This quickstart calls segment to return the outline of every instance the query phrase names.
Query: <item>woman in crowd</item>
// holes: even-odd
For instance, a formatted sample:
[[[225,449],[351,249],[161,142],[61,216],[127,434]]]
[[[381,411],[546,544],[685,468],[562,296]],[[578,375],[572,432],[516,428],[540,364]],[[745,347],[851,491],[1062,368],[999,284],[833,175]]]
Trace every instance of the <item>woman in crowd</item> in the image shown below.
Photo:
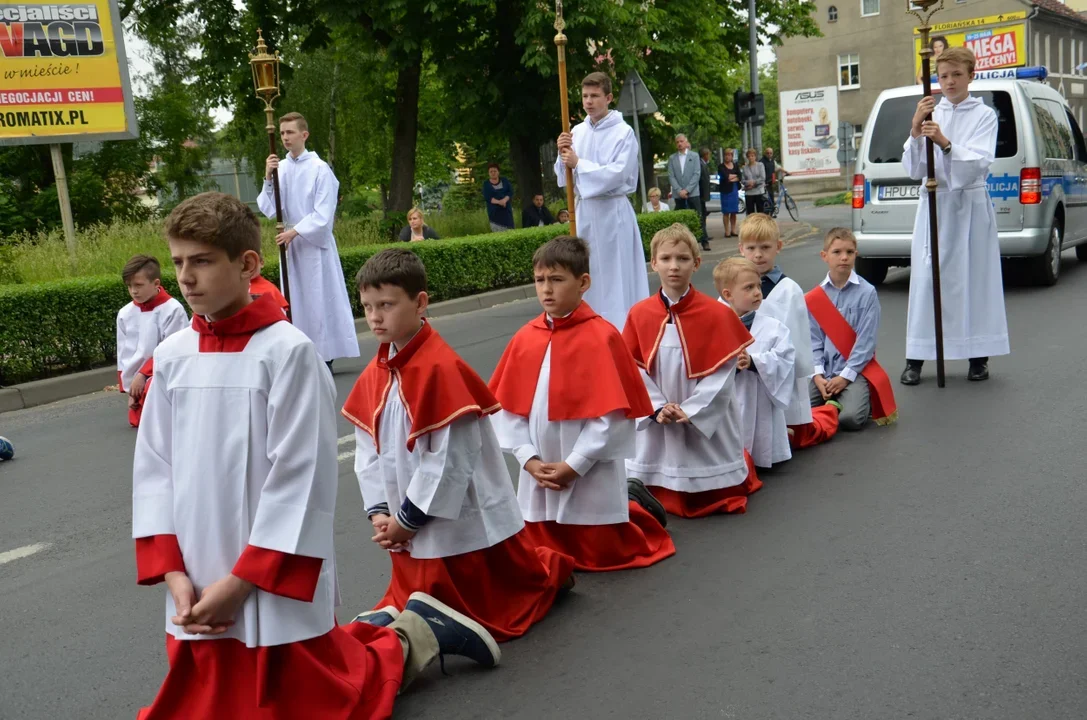
[[[765,168],[758,160],[755,148],[749,148],[746,153],[747,163],[742,170],[742,177],[745,189],[745,210],[748,215],[755,213],[764,213],[766,206],[765,188],[766,182]]]
[[[661,201],[661,191],[658,187],[653,187],[648,190],[648,202],[645,204],[643,212],[650,213],[669,211],[670,207],[666,203]]]
[[[725,237],[738,237],[739,188],[740,172],[735,163],[732,149],[725,149],[724,154],[724,161],[720,169],[719,181]]]
[[[401,230],[399,237],[400,242],[415,242],[425,240],[435,240],[440,239],[438,234],[430,227],[425,224],[423,214],[418,207],[413,207],[408,213],[407,219],[409,224]]]

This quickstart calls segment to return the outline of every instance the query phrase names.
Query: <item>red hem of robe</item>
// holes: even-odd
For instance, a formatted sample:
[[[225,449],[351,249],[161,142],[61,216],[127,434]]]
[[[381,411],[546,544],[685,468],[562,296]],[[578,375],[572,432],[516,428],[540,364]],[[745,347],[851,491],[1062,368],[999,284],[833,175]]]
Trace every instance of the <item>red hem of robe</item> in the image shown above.
[[[539,547],[549,548],[573,557],[576,569],[581,571],[602,572],[642,568],[653,565],[675,554],[676,550],[670,534],[641,505],[630,501],[630,520],[625,523],[594,525],[561,524],[553,521],[526,522],[525,532],[530,540]]]
[[[790,445],[792,449],[805,449],[829,441],[837,433],[839,425],[839,414],[836,408],[830,405],[812,407],[813,422],[794,426],[789,426],[794,432],[790,434]]]
[[[312,602],[319,581],[323,560],[319,558],[290,554],[250,545],[247,545],[232,570],[232,574],[269,593],[304,602]]]
[[[142,585],[153,585],[164,581],[164,576],[169,572],[186,572],[182,553],[176,535],[172,534],[162,534],[146,537],[136,538],[135,544],[137,575],[137,584]]]
[[[759,478],[751,456],[745,450],[744,455],[748,470],[748,474],[743,483],[730,487],[693,493],[681,492],[657,486],[647,486],[656,499],[663,505],[669,514],[687,518],[700,518],[719,513],[746,513],[748,496],[762,488],[763,484]]]
[[[137,720],[192,720],[196,718],[230,718],[234,720],[273,720],[281,718],[305,718],[309,720],[384,720],[392,715],[394,701],[401,684],[404,656],[400,639],[393,629],[352,622],[313,639],[276,646],[249,648],[236,639],[181,641],[167,634],[166,645],[170,669],[153,703],[138,712]]]
[[[402,610],[413,592],[425,592],[483,625],[498,643],[524,635],[532,625],[543,619],[553,604],[557,594],[573,572],[574,562],[570,556],[545,548],[534,547],[523,530],[490,548],[442,558],[430,559],[413,558],[406,552],[391,552],[392,575],[388,589],[374,609],[390,605]]]

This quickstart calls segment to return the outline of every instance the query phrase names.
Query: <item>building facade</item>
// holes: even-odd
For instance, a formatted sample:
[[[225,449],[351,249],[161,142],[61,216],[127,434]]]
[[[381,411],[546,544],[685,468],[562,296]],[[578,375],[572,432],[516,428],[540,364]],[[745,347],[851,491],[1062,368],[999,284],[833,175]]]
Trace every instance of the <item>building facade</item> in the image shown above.
[[[816,20],[823,34],[820,38],[788,37],[777,51],[779,89],[784,92],[833,86],[837,88],[838,119],[855,125],[857,141],[880,91],[919,82],[917,19],[906,13],[906,0],[814,0]],[[933,18],[933,37],[944,35],[951,45],[969,44],[990,68],[1043,64],[1049,71],[1048,82],[1066,97],[1081,128],[1087,116],[1087,16],[1075,8],[1075,0],[1066,4],[1058,0],[944,0],[944,9]],[[843,167],[840,179],[797,180],[797,190],[840,189],[849,168]]]

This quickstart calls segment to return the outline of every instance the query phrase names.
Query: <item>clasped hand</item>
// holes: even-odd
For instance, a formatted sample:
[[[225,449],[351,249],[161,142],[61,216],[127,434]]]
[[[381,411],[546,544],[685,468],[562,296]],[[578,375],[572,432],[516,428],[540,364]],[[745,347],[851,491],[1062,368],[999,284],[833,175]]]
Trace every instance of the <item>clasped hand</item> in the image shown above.
[[[559,135],[557,142],[558,151],[566,167],[573,170],[577,165],[579,160],[578,156],[573,148],[572,138],[572,134],[568,132],[564,132]]]
[[[371,520],[376,534],[370,539],[386,550],[399,550],[406,549],[408,542],[414,537],[415,532],[406,529],[388,515],[379,513],[372,516]]]
[[[165,581],[174,601],[176,615],[170,620],[188,634],[222,635],[233,625],[236,614],[253,588],[252,584],[231,574],[206,587],[198,596],[190,579],[184,571],[166,572]]]
[[[823,375],[815,375],[812,380],[824,400],[829,400],[838,395],[848,387],[850,381],[839,375],[828,381]]]
[[[677,403],[666,403],[657,415],[656,423],[664,425],[673,423],[682,424],[689,424],[690,420],[688,416],[682,408]]]
[[[933,143],[942,148],[946,147],[950,142],[942,132],[938,123],[928,118],[935,108],[936,100],[932,97],[924,97],[919,102],[912,123],[912,133],[913,137],[923,136],[931,139]]]
[[[565,462],[551,463],[545,463],[536,457],[526,463],[524,468],[536,481],[540,488],[555,490],[564,490],[575,480],[579,477],[576,471]]]

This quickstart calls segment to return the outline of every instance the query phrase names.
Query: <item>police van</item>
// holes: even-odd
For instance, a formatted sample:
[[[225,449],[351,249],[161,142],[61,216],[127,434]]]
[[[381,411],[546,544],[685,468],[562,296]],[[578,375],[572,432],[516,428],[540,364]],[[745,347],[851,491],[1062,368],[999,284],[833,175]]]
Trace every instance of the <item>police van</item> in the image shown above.
[[[1055,285],[1060,274],[1060,250],[1075,247],[1078,260],[1087,261],[1087,149],[1083,135],[1063,96],[1043,82],[1047,70],[1039,67],[977,72],[969,92],[997,112],[998,124],[995,158],[987,181],[996,212],[1001,255],[1016,265],[1025,265],[1034,283]],[[910,265],[912,234],[922,184],[910,178],[901,163],[903,149],[922,90],[920,85],[887,90],[881,93],[870,114],[858,154],[853,186],[852,224],[858,243],[857,272],[875,285],[884,281],[889,267]]]

